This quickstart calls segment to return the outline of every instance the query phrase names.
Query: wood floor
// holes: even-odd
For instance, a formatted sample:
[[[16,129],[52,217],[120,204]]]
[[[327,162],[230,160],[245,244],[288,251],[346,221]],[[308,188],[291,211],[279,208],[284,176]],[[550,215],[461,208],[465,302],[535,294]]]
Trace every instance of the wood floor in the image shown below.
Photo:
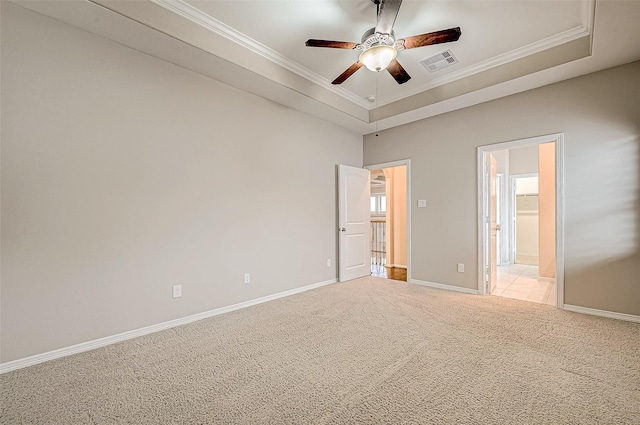
[[[403,281],[407,282],[407,270],[402,268],[398,268],[388,267],[377,265],[371,265],[371,275],[377,277]]]

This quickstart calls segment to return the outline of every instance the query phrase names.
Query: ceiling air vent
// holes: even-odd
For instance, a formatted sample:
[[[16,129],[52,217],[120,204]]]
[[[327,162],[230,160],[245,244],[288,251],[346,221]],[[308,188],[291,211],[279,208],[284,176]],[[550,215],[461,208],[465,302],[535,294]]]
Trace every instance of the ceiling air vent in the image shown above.
[[[419,62],[430,72],[434,72],[447,67],[459,61],[455,58],[450,50],[446,50],[435,55],[425,59]]]

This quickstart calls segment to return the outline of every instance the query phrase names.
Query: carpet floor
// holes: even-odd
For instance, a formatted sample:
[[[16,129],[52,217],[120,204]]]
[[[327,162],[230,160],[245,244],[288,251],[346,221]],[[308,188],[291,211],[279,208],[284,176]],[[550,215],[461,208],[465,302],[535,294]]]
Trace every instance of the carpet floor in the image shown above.
[[[496,297],[467,295],[370,277],[325,287],[87,352],[0,375],[0,422],[6,424],[294,424],[386,423],[391,424],[640,424],[640,325],[563,311],[550,306]]]

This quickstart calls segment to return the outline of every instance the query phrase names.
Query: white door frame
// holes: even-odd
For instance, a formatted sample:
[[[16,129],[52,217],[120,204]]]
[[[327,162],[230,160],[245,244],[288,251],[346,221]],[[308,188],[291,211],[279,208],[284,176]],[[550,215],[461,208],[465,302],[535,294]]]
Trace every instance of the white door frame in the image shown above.
[[[564,308],[564,133],[546,135],[477,147],[477,213],[478,245],[478,293],[482,295],[486,294],[485,275],[486,236],[484,231],[486,223],[486,218],[483,213],[485,209],[485,184],[486,158],[488,154],[497,151],[555,142],[556,202],[556,266],[557,308]]]
[[[496,215],[497,219],[497,223],[501,228],[499,236],[497,239],[497,249],[496,262],[497,266],[504,265],[504,252],[508,250],[508,247],[505,247],[503,235],[504,235],[503,229],[506,229],[505,220],[506,215],[504,210],[507,203],[505,201],[505,181],[503,173],[498,173],[496,179],[496,191],[498,200],[497,205],[498,210]]]
[[[411,163],[409,158],[404,160],[401,160],[364,166],[364,168],[370,170],[375,170],[400,166],[406,166],[406,193],[407,209],[406,207],[407,215],[407,238],[407,283],[411,283],[411,205]]]

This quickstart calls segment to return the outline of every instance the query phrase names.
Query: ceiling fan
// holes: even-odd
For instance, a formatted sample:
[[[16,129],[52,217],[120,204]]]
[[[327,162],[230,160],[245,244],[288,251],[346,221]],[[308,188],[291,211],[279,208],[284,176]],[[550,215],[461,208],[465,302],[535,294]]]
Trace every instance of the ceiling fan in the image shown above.
[[[408,37],[396,40],[393,28],[402,0],[371,0],[377,7],[377,24],[375,28],[371,28],[363,34],[361,43],[310,39],[306,41],[306,46],[357,50],[361,52],[358,60],[333,81],[332,84],[341,84],[364,65],[372,71],[379,72],[385,69],[391,74],[398,84],[406,83],[411,77],[396,59],[397,52],[403,50],[443,43],[457,41],[461,35],[461,31],[459,27]]]

